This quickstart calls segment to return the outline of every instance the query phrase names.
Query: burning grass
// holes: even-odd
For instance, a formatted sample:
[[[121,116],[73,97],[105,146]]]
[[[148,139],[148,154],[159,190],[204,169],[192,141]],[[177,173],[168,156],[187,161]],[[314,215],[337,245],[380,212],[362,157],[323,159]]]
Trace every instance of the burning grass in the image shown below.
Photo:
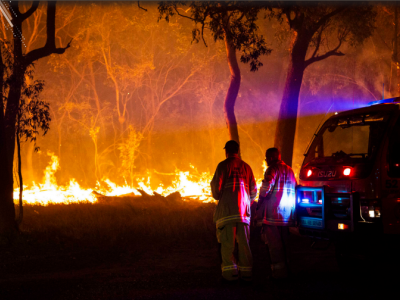
[[[133,195],[140,196],[142,193],[167,196],[176,192],[187,198],[193,198],[201,200],[204,202],[215,202],[211,196],[210,183],[212,176],[207,172],[200,173],[194,166],[190,165],[191,171],[184,172],[176,169],[175,173],[169,174],[175,177],[170,186],[165,187],[161,184],[153,191],[150,182],[150,176],[146,178],[136,178],[136,186],[131,186],[126,183],[122,186],[117,185],[108,178],[104,178],[100,181],[98,181],[95,189],[88,189],[82,188],[74,178],[70,179],[69,185],[63,186],[58,185],[55,174],[59,168],[58,157],[49,152],[48,155],[52,158],[49,164],[45,169],[42,183],[36,184],[34,181],[29,187],[24,185],[23,198],[23,203],[33,205],[38,204],[45,205],[59,203],[65,204],[78,203],[83,201],[93,203],[97,202],[99,196],[110,196]],[[19,199],[19,188],[14,189],[14,199]]]

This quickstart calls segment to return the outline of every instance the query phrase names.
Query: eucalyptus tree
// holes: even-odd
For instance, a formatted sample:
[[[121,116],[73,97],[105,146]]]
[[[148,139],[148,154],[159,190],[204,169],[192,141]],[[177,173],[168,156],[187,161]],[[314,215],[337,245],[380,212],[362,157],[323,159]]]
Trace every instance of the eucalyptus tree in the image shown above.
[[[192,20],[195,26],[192,31],[192,37],[194,42],[198,42],[202,40],[207,47],[207,43],[204,37],[204,30],[210,30],[214,41],[224,41],[230,74],[230,82],[224,103],[224,113],[230,139],[239,142],[238,128],[234,108],[238,93],[240,88],[241,78],[236,52],[240,51],[240,61],[244,63],[249,63],[251,71],[255,71],[264,64],[259,60],[262,55],[271,53],[271,49],[267,47],[267,43],[263,36],[257,33],[258,27],[256,23],[260,12],[263,8],[263,3],[252,1],[224,1],[193,1],[189,2],[181,1],[175,2],[160,2],[158,7],[160,14],[160,19],[164,19],[168,21],[175,15]]]
[[[274,145],[281,149],[282,159],[291,166],[296,127],[299,97],[305,69],[312,64],[334,56],[341,56],[346,55],[341,50],[345,44],[352,46],[363,43],[364,40],[372,35],[374,29],[376,13],[371,5],[364,3],[351,4],[318,2],[314,3],[296,2],[281,2],[273,4],[275,16],[288,24],[293,34],[293,38],[290,48],[290,60],[286,78],[275,136]]]
[[[12,31],[13,37],[9,48],[5,47],[5,39],[2,40],[2,45],[10,57],[6,59],[3,51],[0,64],[1,89],[0,122],[0,152],[2,164],[2,168],[0,168],[0,236],[10,236],[16,231],[15,212],[13,197],[13,160],[15,149],[15,145],[19,116],[21,117],[21,109],[26,104],[20,102],[23,97],[25,83],[27,72],[34,62],[44,57],[54,54],[63,54],[70,44],[65,47],[57,47],[55,37],[55,25],[56,7],[55,2],[47,2],[46,29],[46,41],[44,46],[28,51],[24,50],[23,36],[23,22],[29,18],[38,10],[39,2],[32,2],[31,7],[23,12],[20,9],[20,2],[12,2],[10,8],[12,11]],[[40,92],[41,88],[39,85],[33,93]],[[9,74],[6,73],[9,68]]]

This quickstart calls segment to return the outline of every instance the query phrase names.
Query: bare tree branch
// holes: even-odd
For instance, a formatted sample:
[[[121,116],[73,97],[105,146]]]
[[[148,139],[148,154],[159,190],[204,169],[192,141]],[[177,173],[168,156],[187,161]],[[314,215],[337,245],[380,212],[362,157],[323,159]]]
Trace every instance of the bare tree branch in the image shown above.
[[[177,14],[182,17],[187,18],[193,21],[196,21],[194,18],[181,14],[178,10],[176,6],[174,6],[174,9]]]
[[[245,12],[242,12],[241,16],[236,20],[236,22],[240,22],[243,18],[245,16]]]
[[[138,1],[137,3],[139,8],[147,12],[147,9],[144,8],[140,6],[140,2]]]
[[[21,14],[18,17],[19,9],[17,9],[18,13],[17,14],[17,18],[20,18],[21,21],[23,21],[30,17],[36,10],[38,7],[39,3],[38,1],[34,1],[33,3],[32,1],[32,5],[29,10],[28,9],[25,13]]]
[[[321,43],[322,35],[322,29],[321,29],[318,34],[316,43],[314,52],[313,53],[311,57],[312,58],[316,57],[316,55],[319,49]]]
[[[202,26],[201,33],[202,39],[205,46],[208,47],[206,42],[204,38],[204,32],[205,22],[202,22]]]
[[[72,40],[68,43],[66,47],[56,48],[55,41],[55,17],[56,9],[55,2],[48,2],[47,11],[47,38],[45,46],[31,51],[24,56],[24,62],[26,66],[41,58],[48,56],[52,54],[64,54],[65,50],[69,48]]]
[[[263,156],[264,154],[264,150],[262,146],[261,148],[261,145],[254,140],[251,135],[240,126],[238,124],[238,127],[242,132],[246,134],[246,135],[250,140],[250,141],[254,143],[255,147],[256,145],[258,149]]]
[[[305,68],[309,66],[311,64],[315,62],[320,61],[327,58],[331,56],[344,56],[345,54],[339,51],[337,51],[340,47],[342,43],[342,41],[340,41],[337,47],[334,49],[325,53],[325,54],[318,56],[312,57],[309,59],[305,61]]]

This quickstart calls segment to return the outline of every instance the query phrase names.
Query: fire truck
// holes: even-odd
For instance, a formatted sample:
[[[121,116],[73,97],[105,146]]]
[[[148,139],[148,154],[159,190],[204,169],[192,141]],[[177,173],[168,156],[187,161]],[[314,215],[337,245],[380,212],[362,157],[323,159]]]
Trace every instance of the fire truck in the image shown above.
[[[300,170],[299,179],[299,185],[296,190],[296,211],[300,234],[315,239],[329,240],[334,242],[339,265],[347,263],[344,259],[351,252],[348,247],[351,241],[363,242],[372,241],[378,244],[385,240],[400,241],[400,97],[371,102],[365,107],[333,114],[320,128],[306,151],[304,161]]]

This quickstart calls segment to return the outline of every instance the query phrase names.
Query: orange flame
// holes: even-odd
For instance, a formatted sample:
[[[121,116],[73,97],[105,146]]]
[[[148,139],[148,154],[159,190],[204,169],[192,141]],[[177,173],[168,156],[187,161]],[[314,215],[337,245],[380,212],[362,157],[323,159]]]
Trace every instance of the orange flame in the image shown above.
[[[51,203],[62,203],[67,204],[79,202],[89,202],[93,203],[97,202],[97,198],[94,192],[107,196],[118,196],[132,194],[140,196],[139,188],[148,194],[153,196],[153,191],[150,185],[150,175],[146,178],[137,178],[137,187],[132,187],[127,184],[120,186],[116,184],[107,178],[101,180],[107,185],[97,182],[96,189],[85,189],[80,186],[76,179],[72,178],[67,186],[59,186],[56,181],[55,174],[59,167],[58,157],[49,151],[48,154],[51,158],[50,164],[45,169],[42,183],[36,184],[34,181],[30,187],[24,185],[23,198],[23,202],[29,204],[34,204],[47,205]],[[176,170],[175,173],[176,178],[172,182],[171,186],[165,187],[161,184],[154,192],[166,196],[175,192],[179,192],[184,200],[195,199],[205,202],[216,202],[211,196],[210,182],[213,176],[208,172],[199,173],[193,165],[189,165],[192,171],[185,171]],[[19,188],[14,189],[14,199],[19,199]],[[257,179],[258,190],[262,183],[262,179]],[[264,172],[267,167],[264,160],[263,165]]]
[[[107,186],[98,182],[95,189],[83,189],[75,179],[71,179],[69,185],[65,186],[59,186],[56,181],[55,174],[59,167],[58,157],[49,151],[47,154],[51,157],[50,163],[45,169],[42,183],[36,184],[34,181],[30,187],[24,185],[23,202],[29,204],[34,204],[47,205],[51,203],[62,203],[67,204],[79,202],[97,202],[97,196],[92,192],[96,192],[106,196],[119,196],[128,194],[141,195],[138,189],[142,190],[150,195],[154,195],[150,185],[150,175],[146,178],[137,179],[137,187],[132,187],[127,184],[120,186],[116,184],[107,178],[102,180]],[[163,187],[161,184],[154,192],[166,196],[174,192],[179,192],[183,198],[190,199],[197,199],[204,202],[212,202],[210,184],[212,177],[208,172],[199,173],[194,166],[190,166],[197,175],[190,174],[190,171],[185,172],[176,170],[175,175],[176,177],[171,186]],[[14,190],[14,199],[19,199],[19,187]]]

